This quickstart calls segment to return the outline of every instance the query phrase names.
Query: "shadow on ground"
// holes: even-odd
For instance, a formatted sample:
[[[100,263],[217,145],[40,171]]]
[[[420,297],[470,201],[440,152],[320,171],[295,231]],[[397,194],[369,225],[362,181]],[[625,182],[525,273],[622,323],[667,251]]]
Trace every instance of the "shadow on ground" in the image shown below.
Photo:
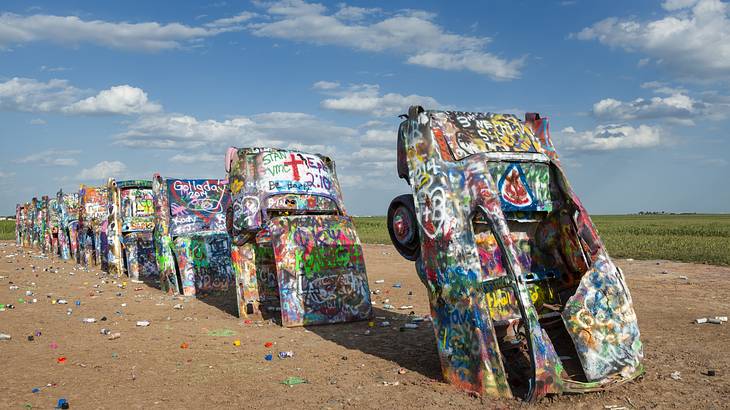
[[[329,325],[310,326],[306,329],[325,339],[336,343],[348,349],[358,350],[364,353],[397,363],[400,367],[416,372],[435,380],[442,380],[441,369],[436,347],[433,329],[430,321],[424,321],[419,323],[418,329],[407,329],[401,330],[404,324],[410,322],[410,317],[406,314],[381,309],[373,307],[375,327],[369,327],[367,321],[363,322]],[[380,325],[384,320],[390,322],[389,326],[384,327]],[[365,334],[368,329],[370,334]]]

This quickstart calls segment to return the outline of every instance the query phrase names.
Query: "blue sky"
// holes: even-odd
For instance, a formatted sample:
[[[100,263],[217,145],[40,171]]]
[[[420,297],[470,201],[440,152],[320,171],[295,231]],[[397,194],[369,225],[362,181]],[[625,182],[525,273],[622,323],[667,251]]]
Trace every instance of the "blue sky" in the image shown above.
[[[535,110],[550,118],[552,135],[572,184],[591,214],[624,213],[651,210],[706,212],[730,212],[730,5],[717,0],[617,1],[502,1],[482,2],[357,2],[309,3],[301,1],[265,2],[117,2],[75,1],[55,2],[5,1],[0,7],[0,193],[0,214],[13,214],[15,204],[39,195],[77,189],[80,183],[98,183],[107,178],[149,178],[155,171],[171,177],[224,177],[223,156],[227,146],[267,145],[316,151],[334,157],[350,213],[383,215],[391,198],[408,190],[395,171],[396,117],[414,103],[434,108],[515,113]]]

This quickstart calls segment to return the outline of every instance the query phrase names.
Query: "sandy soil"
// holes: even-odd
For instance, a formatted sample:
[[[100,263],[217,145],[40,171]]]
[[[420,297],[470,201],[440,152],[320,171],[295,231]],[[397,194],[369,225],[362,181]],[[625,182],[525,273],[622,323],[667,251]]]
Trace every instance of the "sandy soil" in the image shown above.
[[[411,310],[384,311],[381,307],[386,297],[393,306],[412,305],[416,314],[428,314],[426,293],[416,276],[413,264],[401,258],[390,246],[366,245],[365,254],[371,289],[382,289],[374,298],[375,315],[390,320],[391,326],[368,328],[368,322],[350,324],[288,329],[272,323],[245,323],[207,301],[169,297],[151,286],[128,283],[125,288],[97,271],[76,270],[73,263],[39,257],[37,252],[22,249],[9,242],[0,243],[0,303],[16,305],[0,313],[0,333],[12,334],[12,340],[0,342],[0,408],[53,408],[59,398],[66,398],[72,408],[343,408],[514,408],[525,404],[515,400],[495,401],[468,395],[442,382],[432,329],[427,321],[415,330],[399,331]],[[614,406],[630,408],[730,408],[730,325],[694,324],[694,318],[730,314],[730,268],[660,261],[617,260],[629,281],[645,346],[647,374],[641,379],[607,392],[546,398],[534,407],[602,409]],[[281,382],[291,376],[305,378],[309,383],[289,387]],[[122,334],[114,341],[99,333],[103,327]],[[294,358],[278,359],[279,351],[294,351]],[[135,326],[140,319],[152,322],[147,328]],[[89,316],[98,319],[94,324],[81,322]],[[680,371],[681,380],[671,379],[670,373]],[[70,304],[52,304],[54,299],[66,299]],[[27,301],[36,298],[38,303],[19,303],[19,297]],[[710,368],[716,371],[714,378],[705,374]],[[264,360],[271,352],[273,361]]]

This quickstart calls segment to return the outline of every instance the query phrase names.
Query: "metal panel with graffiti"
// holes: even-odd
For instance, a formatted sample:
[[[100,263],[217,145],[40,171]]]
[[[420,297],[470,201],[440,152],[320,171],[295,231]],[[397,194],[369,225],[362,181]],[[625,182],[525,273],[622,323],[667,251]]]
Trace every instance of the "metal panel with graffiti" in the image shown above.
[[[80,203],[79,208],[79,224],[78,233],[81,258],[81,262],[84,266],[88,267],[92,265],[100,266],[102,270],[108,271],[109,240],[107,234],[109,211],[109,195],[107,186],[101,186],[97,187],[85,185],[81,185],[79,196]]]
[[[108,183],[110,197],[111,211],[109,217],[109,232],[111,247],[109,255],[110,271],[117,274],[126,273],[132,281],[157,281],[159,277],[155,256],[153,240],[154,214],[152,180],[127,180],[117,181],[112,178]]]
[[[394,198],[388,210],[388,231],[395,246],[405,258],[416,261],[417,273],[428,290],[442,371],[446,380],[465,390],[498,397],[521,397],[531,401],[548,394],[604,389],[633,379],[643,373],[643,351],[631,298],[622,273],[611,261],[586,210],[568,183],[549,135],[548,120],[531,112],[523,122],[511,115],[446,111],[428,111],[414,105],[398,129],[398,175],[409,183],[413,193]]]
[[[234,244],[232,255],[238,286],[239,316],[260,315],[267,317],[273,312],[279,312],[283,326],[297,326],[344,322],[367,319],[373,314],[361,246],[351,218],[346,214],[333,161],[323,155],[269,148],[230,148],[226,156],[226,163],[233,203],[227,213],[228,227]]]
[[[231,261],[231,247],[225,224],[225,211],[230,203],[230,195],[227,189],[227,181],[218,179],[186,179],[164,178],[156,174],[152,180],[155,219],[154,242],[156,259],[160,277],[161,288],[170,293],[180,293],[186,295],[218,294],[225,292],[234,286],[234,276]]]
[[[79,195],[77,192],[69,193],[64,193],[61,189],[57,194],[57,203],[60,208],[59,239],[60,256],[64,259],[74,258],[78,264],[79,261],[78,232],[78,223],[80,204]]]

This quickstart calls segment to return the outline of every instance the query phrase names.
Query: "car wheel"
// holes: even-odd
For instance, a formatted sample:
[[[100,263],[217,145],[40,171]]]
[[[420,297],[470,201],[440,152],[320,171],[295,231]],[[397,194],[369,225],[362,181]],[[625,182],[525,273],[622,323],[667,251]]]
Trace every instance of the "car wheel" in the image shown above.
[[[417,221],[412,194],[405,194],[397,197],[392,200],[388,210],[387,221],[388,229],[391,240],[394,246],[403,257],[409,260],[413,261],[417,260],[420,254],[419,226]]]

